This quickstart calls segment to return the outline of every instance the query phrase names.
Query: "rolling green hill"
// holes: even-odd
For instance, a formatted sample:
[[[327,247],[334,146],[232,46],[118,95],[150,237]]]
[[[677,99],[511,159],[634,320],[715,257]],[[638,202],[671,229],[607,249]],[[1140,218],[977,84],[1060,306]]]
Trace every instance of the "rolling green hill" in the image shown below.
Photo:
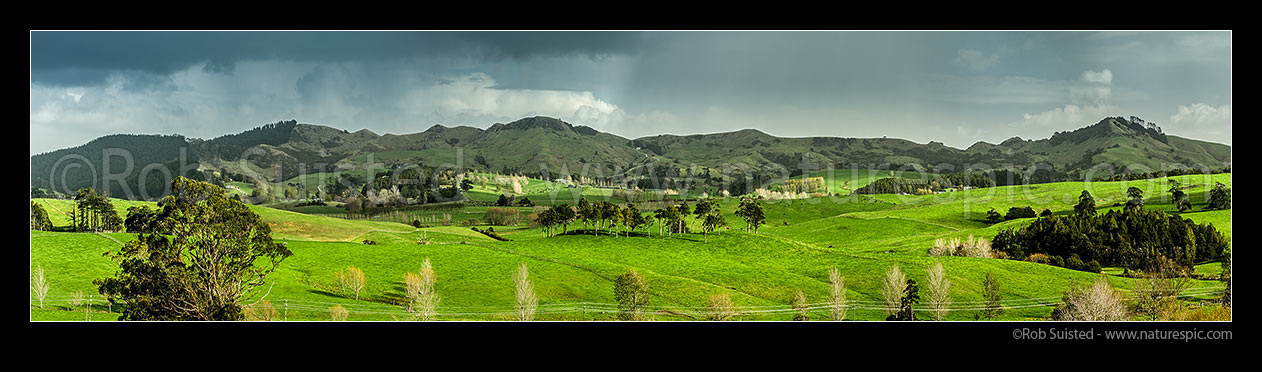
[[[1033,219],[1021,219],[990,225],[981,220],[985,210],[1029,205],[1062,214],[1072,212],[1079,191],[1090,189],[1101,211],[1124,199],[1126,188],[1135,186],[1145,190],[1147,208],[1172,211],[1172,204],[1165,195],[1166,179],[1123,182],[1069,182],[1022,186],[1007,186],[923,196],[897,195],[859,196],[765,202],[768,223],[758,235],[743,232],[741,220],[727,216],[732,229],[713,234],[705,244],[698,235],[610,237],[581,233],[542,239],[538,229],[521,226],[495,226],[510,242],[494,241],[465,227],[443,226],[418,229],[399,223],[349,220],[277,210],[258,206],[251,207],[274,229],[274,238],[285,243],[296,254],[269,277],[268,300],[290,320],[328,320],[327,309],[339,303],[351,311],[350,320],[390,320],[411,318],[399,304],[404,272],[415,272],[427,257],[437,271],[440,320],[509,320],[514,301],[511,273],[520,262],[528,263],[540,301],[539,320],[614,319],[613,278],[631,267],[645,275],[652,289],[653,317],[660,320],[686,320],[702,317],[709,295],[728,294],[737,306],[740,320],[791,320],[789,304],[792,293],[801,288],[814,306],[811,319],[821,319],[828,290],[827,269],[836,266],[845,278],[854,320],[881,320],[879,283],[885,270],[896,264],[911,278],[921,280],[930,264],[944,263],[954,303],[947,320],[972,320],[980,307],[982,278],[989,272],[998,276],[1009,320],[1044,319],[1069,285],[1093,280],[1099,275],[1024,261],[960,257],[928,257],[927,250],[935,239],[970,236],[990,238],[1002,229],[1022,226]],[[135,238],[134,234],[102,234],[31,231],[31,267],[44,267],[52,285],[46,309],[31,308],[32,320],[84,320],[83,310],[68,309],[66,304],[72,292],[96,293],[90,280],[111,274],[116,266],[101,254]],[[1230,239],[1231,211],[1203,211],[1207,187],[1218,181],[1230,185],[1231,174],[1176,176],[1186,187],[1194,208],[1181,216],[1215,225]],[[363,268],[369,282],[359,301],[348,298],[337,292],[332,273],[349,265]],[[1216,280],[1195,280],[1186,295],[1191,299],[1211,299],[1223,285]],[[65,200],[36,199],[48,207],[55,225],[69,223],[53,209],[67,210],[72,204]],[[1107,278],[1115,287],[1129,292],[1135,280],[1117,275],[1120,271],[1106,268]],[[105,304],[96,303],[92,320],[116,317]],[[1195,268],[1202,274],[1216,275],[1218,263],[1202,263]],[[736,207],[733,199],[720,204],[727,215]],[[145,203],[115,201],[116,209]],[[376,240],[380,245],[360,244],[363,239]]]

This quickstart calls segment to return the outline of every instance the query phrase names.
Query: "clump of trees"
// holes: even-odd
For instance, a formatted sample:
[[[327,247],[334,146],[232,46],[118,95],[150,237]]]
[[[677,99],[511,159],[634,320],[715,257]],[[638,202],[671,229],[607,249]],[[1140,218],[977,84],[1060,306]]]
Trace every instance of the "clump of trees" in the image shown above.
[[[991,246],[991,242],[983,238],[979,238],[969,235],[966,241],[958,238],[938,238],[928,252],[930,256],[954,256],[967,257],[988,258],[992,258]]]
[[[1024,207],[1011,207],[1008,211],[1004,216],[1004,220],[1010,220],[1022,218],[1032,218],[1037,217],[1037,215],[1033,208],[1029,206]]]
[[[163,225],[169,228],[170,238],[156,234],[138,234],[138,238],[125,244],[119,251],[107,254],[120,264],[114,277],[97,279],[93,282],[112,304],[125,304],[120,320],[240,320],[245,317],[241,304],[292,253],[283,245],[272,240],[270,227],[243,203],[227,196],[219,186],[178,176],[171,184],[171,193],[159,202],[160,213],[164,218]]]
[[[708,233],[714,232],[719,229],[728,225],[723,217],[718,200],[714,198],[708,198],[699,201],[694,211],[694,213],[702,223],[703,242],[708,242]]]
[[[80,188],[75,197],[76,209],[71,213],[72,225],[75,231],[108,232],[123,230],[123,221],[115,210],[108,196],[98,194],[93,188]]]
[[[505,208],[493,207],[487,209],[485,217],[488,224],[503,226],[514,226],[518,224],[522,221],[522,212],[513,208]]]
[[[1023,228],[1002,231],[993,239],[993,248],[1014,259],[1025,259],[1034,253],[1057,257],[1065,261],[1063,267],[1082,268],[1117,265],[1136,270],[1152,269],[1160,257],[1169,258],[1181,266],[1189,267],[1198,262],[1214,261],[1220,258],[1228,243],[1223,234],[1209,223],[1201,224],[1159,211],[1140,208],[1128,208],[1123,212],[1112,210],[1102,215],[1080,214],[1039,218]],[[1069,263],[1075,259],[1083,264]]]
[[[48,231],[52,229],[52,225],[47,212],[42,206],[34,201],[31,202],[30,230]]]
[[[808,193],[816,191],[825,187],[825,179],[822,177],[805,177],[803,178],[794,178],[785,180],[783,183],[777,186],[777,191],[796,194],[799,193]]]
[[[359,299],[359,295],[361,291],[366,285],[366,279],[362,269],[352,266],[339,270],[335,274],[335,279],[338,284],[343,296],[349,297],[348,292],[353,293],[355,301]]]
[[[124,222],[124,226],[127,232],[132,233],[167,233],[161,224],[165,220],[165,216],[160,216],[158,211],[151,209],[147,206],[134,206],[127,209],[127,216]]]
[[[766,218],[761,202],[755,199],[746,197],[741,199],[735,214],[747,221],[746,232],[752,232],[757,235],[758,227],[765,224]]]
[[[1100,276],[1094,283],[1086,285],[1072,285],[1068,291],[1063,295],[1061,303],[1054,308],[1052,314],[1052,319],[1060,321],[1114,321],[1129,320],[1130,314],[1121,294],[1111,286],[1105,276]]]

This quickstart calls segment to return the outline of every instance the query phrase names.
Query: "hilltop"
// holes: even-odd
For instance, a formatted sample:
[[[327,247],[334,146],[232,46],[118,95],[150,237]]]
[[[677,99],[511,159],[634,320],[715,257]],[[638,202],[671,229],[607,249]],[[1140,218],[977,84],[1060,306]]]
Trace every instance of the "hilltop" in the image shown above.
[[[443,165],[491,172],[524,174],[540,177],[578,174],[597,179],[631,176],[631,183],[637,179],[697,176],[704,182],[720,180],[710,175],[730,169],[744,169],[758,180],[800,174],[803,162],[815,168],[903,169],[959,171],[979,166],[1027,171],[1037,164],[1053,180],[1073,180],[1121,173],[1160,170],[1171,165],[1218,168],[1231,165],[1231,146],[1168,135],[1138,118],[1111,117],[1071,132],[1059,132],[1046,139],[1028,140],[1015,137],[997,144],[979,142],[962,151],[933,141],[923,144],[897,138],[777,137],[752,129],[703,135],[661,135],[629,139],[548,117],[528,117],[509,123],[497,123],[485,129],[463,126],[434,125],[422,132],[400,135],[375,133],[365,129],[352,131],[321,125],[284,121],[208,140],[156,135],[109,135],[74,148],[31,156],[32,187],[74,190],[101,179],[102,153],[106,148],[130,151],[138,165],[123,175],[129,190],[113,182],[105,189],[114,196],[136,191],[144,165],[158,163],[170,174],[191,176],[198,171],[223,172],[269,182],[285,181],[303,174],[357,169],[370,162],[386,168],[393,164]],[[165,184],[151,172],[145,181],[147,195],[160,195]],[[50,185],[50,175],[65,180],[63,184]]]

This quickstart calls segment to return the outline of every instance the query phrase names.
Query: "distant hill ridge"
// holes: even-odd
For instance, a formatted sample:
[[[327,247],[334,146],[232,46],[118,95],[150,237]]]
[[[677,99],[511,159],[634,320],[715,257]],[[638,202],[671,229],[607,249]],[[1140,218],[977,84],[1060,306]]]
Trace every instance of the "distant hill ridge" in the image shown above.
[[[932,141],[924,145],[898,138],[776,137],[754,129],[698,135],[658,135],[629,139],[549,117],[535,116],[485,128],[434,125],[418,133],[379,135],[366,129],[353,131],[289,120],[207,140],[158,135],[109,135],[80,146],[31,156],[32,186],[48,188],[50,177],[62,178],[53,171],[65,173],[65,187],[71,190],[92,185],[91,169],[102,170],[101,151],[108,147],[131,151],[137,164],[125,177],[136,186],[141,168],[150,163],[163,164],[171,174],[179,174],[180,148],[184,148],[184,162],[197,164],[202,170],[220,170],[254,175],[275,183],[301,174],[354,168],[372,156],[375,162],[436,164],[460,161],[462,167],[509,173],[540,175],[545,168],[549,174],[586,172],[590,177],[610,177],[618,174],[675,176],[715,172],[735,166],[776,175],[796,172],[804,162],[815,167],[858,168],[886,167],[923,170],[944,166],[958,171],[981,163],[994,168],[1027,169],[1037,163],[1065,180],[1104,176],[1115,172],[1159,170],[1171,165],[1220,168],[1231,164],[1231,146],[1166,135],[1156,126],[1136,118],[1110,117],[1074,131],[1054,133],[1051,137],[1034,141],[1014,137],[997,144],[978,142],[963,150]],[[68,161],[56,162],[67,155],[77,155],[92,165],[66,170]],[[148,175],[156,191],[161,189],[160,176]],[[125,191],[115,185],[108,190],[115,195]],[[458,147],[463,158],[455,158]]]

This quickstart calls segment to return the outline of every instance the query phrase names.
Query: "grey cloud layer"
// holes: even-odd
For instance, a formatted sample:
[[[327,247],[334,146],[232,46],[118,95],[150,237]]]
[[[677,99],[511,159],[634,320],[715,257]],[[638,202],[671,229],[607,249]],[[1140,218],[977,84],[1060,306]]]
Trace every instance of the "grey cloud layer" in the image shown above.
[[[435,124],[485,126],[530,115],[554,116],[628,137],[665,133],[688,134],[756,128],[772,134],[794,136],[900,137],[923,143],[932,140],[963,148],[979,140],[997,142],[1014,135],[1034,139],[1093,123],[1105,114],[1137,115],[1162,124],[1170,134],[1231,143],[1230,33],[1216,33],[842,32],[226,32],[34,32],[31,40],[31,153],[76,145],[108,133],[179,133],[200,138],[241,131],[263,123],[292,119],[355,130],[363,127],[378,132],[411,133]]]

